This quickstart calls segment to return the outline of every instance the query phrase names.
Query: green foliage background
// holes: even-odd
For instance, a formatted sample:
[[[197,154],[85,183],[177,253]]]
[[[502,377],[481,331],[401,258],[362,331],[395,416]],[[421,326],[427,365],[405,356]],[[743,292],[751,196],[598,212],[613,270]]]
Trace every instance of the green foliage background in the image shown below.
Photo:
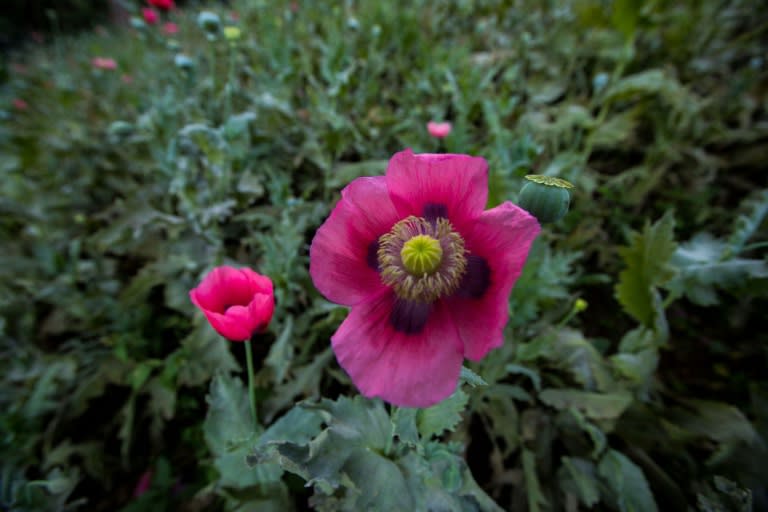
[[[754,2],[527,1],[301,2],[233,1],[243,37],[233,45],[196,27],[197,10],[171,12],[181,31],[171,38],[157,27],[119,28],[25,47],[12,58],[11,75],[0,91],[0,329],[2,357],[0,364],[0,504],[7,510],[358,510],[768,510],[764,473],[768,431],[766,215],[765,163],[768,152],[768,13]],[[308,243],[348,182],[359,175],[381,174],[391,154],[405,147],[482,155],[491,164],[490,206],[515,198],[526,173],[560,176],[576,184],[570,214],[544,230],[511,297],[506,344],[464,373],[461,388],[445,402],[425,411],[398,409],[360,398],[334,359],[328,340],[347,312],[319,297],[308,276]],[[251,266],[275,280],[278,307],[269,331],[256,345],[258,425],[253,429],[242,383],[243,347],[220,340],[189,302],[187,293],[211,267],[225,263]],[[442,144],[429,137],[424,126],[430,119],[449,119],[455,128]],[[94,70],[89,63],[96,55],[116,58],[117,71]],[[153,486],[139,498],[132,497],[135,483],[149,469]],[[588,302],[586,311],[574,310],[577,297]],[[14,108],[13,98],[26,100],[28,109]]]

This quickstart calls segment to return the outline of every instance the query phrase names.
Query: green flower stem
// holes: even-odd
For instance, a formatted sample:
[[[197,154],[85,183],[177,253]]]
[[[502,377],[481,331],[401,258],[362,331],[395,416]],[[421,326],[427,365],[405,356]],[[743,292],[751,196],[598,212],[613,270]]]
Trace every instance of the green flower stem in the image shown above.
[[[248,378],[248,391],[251,414],[254,428],[257,426],[256,403],[255,396],[254,375],[253,360],[252,355],[251,338],[245,341]]]
[[[390,412],[390,416],[391,430],[390,435],[387,441],[384,452],[385,456],[389,456],[391,452],[395,433],[396,427],[397,416],[399,415],[399,406],[392,406]]]

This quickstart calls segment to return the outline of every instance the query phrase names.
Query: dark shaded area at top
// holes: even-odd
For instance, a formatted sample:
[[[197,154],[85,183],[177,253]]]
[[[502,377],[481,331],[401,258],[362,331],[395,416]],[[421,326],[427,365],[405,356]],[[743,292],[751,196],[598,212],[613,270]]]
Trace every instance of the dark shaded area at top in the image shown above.
[[[32,33],[50,34],[55,32],[70,33],[92,28],[94,25],[108,21],[111,4],[118,3],[106,0],[4,0],[0,12],[0,50],[4,53],[30,39]]]

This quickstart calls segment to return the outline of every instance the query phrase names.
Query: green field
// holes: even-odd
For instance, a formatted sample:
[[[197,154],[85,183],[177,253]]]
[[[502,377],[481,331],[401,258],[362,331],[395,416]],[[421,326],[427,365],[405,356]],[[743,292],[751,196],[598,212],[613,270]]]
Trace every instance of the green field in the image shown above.
[[[157,25],[144,24],[139,2],[124,2],[135,19],[77,34],[47,33],[14,49],[5,60],[0,102],[0,511],[291,511],[475,511],[768,511],[768,166],[768,10],[761,2],[742,0],[398,1],[350,0],[339,2],[232,0],[231,6],[194,4],[161,13]],[[408,148],[417,153],[459,153],[484,157],[489,165],[488,209],[517,198],[528,174],[555,176],[573,183],[570,210],[561,220],[544,225],[510,297],[504,344],[479,362],[466,361],[459,387],[447,400],[426,409],[401,408],[362,396],[335,358],[330,339],[349,311],[322,298],[309,275],[309,245],[348,184],[357,177],[383,175],[393,154]],[[213,266],[249,266],[274,281],[276,308],[269,328],[252,341],[257,428],[250,423],[245,345],[221,339],[190,301],[189,293]],[[425,126],[432,120],[452,123],[450,135],[434,139]],[[93,58],[115,59],[115,70],[94,67]],[[177,23],[178,33],[168,34],[165,22]]]

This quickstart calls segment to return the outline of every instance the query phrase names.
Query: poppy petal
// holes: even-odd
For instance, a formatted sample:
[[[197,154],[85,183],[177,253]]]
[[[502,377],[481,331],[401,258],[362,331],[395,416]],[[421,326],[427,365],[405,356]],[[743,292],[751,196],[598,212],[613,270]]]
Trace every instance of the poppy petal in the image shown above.
[[[472,221],[483,212],[487,201],[488,187],[487,162],[483,158],[457,154],[414,154],[410,149],[397,153],[390,161],[386,175],[386,182],[393,202],[401,217],[412,215],[419,217],[429,216],[431,212],[442,210],[460,233],[470,229]]]
[[[379,397],[392,404],[407,407],[427,407],[444,399],[456,390],[463,359],[463,347],[455,325],[448,311],[438,303],[434,305],[424,328],[415,334],[409,334],[395,329],[391,322],[391,314],[398,299],[388,290],[384,290],[369,300],[356,305],[331,339],[333,347],[340,364],[347,372],[363,394],[369,397]]]
[[[355,178],[342,192],[342,197],[327,220],[317,231],[310,249],[310,274],[317,289],[329,300],[336,303],[350,306],[366,299],[384,286],[371,258],[370,248],[374,247],[379,237],[388,232],[399,219],[390,199],[384,177]]]
[[[466,243],[471,255],[478,263],[473,271],[469,265],[470,273],[476,274],[465,280],[457,293],[444,301],[452,311],[461,312],[462,321],[457,324],[467,358],[478,361],[491,350],[503,344],[503,330],[508,320],[509,296],[513,286],[522,271],[533,241],[540,231],[540,226],[536,219],[525,210],[509,202],[505,202],[497,207],[484,212],[476,222],[472,231],[466,238]]]

